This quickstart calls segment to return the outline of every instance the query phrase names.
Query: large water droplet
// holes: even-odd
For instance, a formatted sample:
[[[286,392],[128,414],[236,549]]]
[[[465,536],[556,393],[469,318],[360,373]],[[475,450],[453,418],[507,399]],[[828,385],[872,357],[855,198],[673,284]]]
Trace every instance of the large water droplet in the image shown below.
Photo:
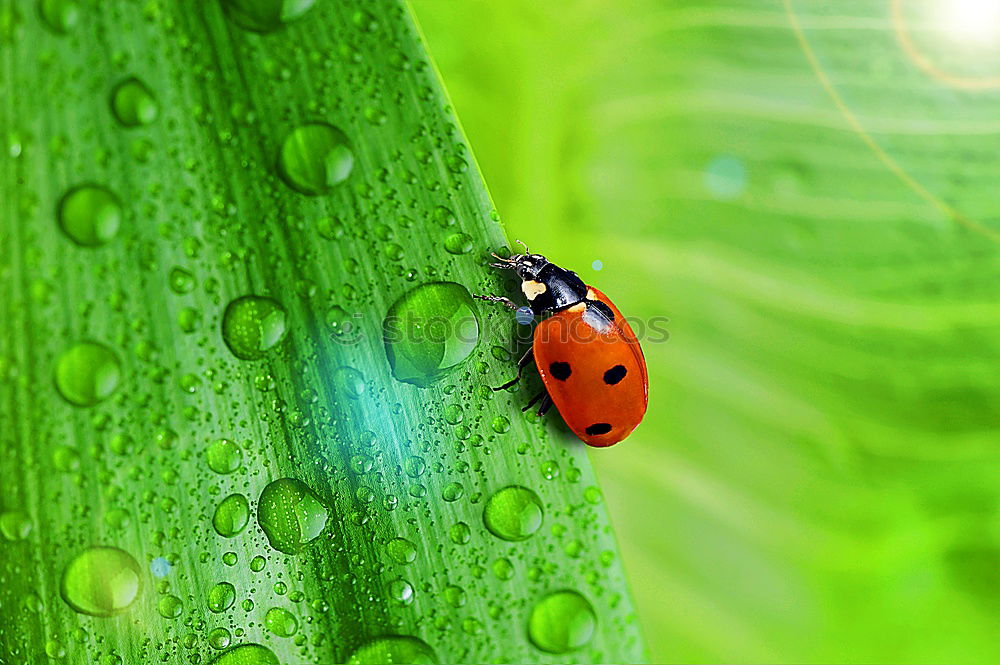
[[[72,30],[78,22],[80,13],[79,4],[72,0],[42,0],[39,4],[39,12],[47,26],[57,33],[64,34]]]
[[[121,369],[118,358],[113,351],[101,344],[93,342],[80,342],[63,353],[57,362],[55,377],[57,389],[66,400],[77,406],[92,406],[109,397],[117,388],[121,375]]]
[[[156,99],[146,85],[136,78],[130,78],[118,84],[112,93],[111,103],[113,112],[120,123],[127,127],[135,127],[152,123],[157,117],[159,109]]]
[[[449,253],[459,255],[469,253],[473,248],[473,240],[471,236],[463,232],[458,232],[448,235],[445,239],[444,244],[445,248]]]
[[[351,665],[381,665],[389,663],[420,665],[433,665],[439,662],[435,653],[431,647],[420,639],[409,636],[390,635],[376,638],[358,647],[350,656],[347,662]]]
[[[466,288],[453,282],[436,282],[420,286],[406,293],[392,305],[383,324],[386,353],[394,375],[398,380],[423,387],[429,385],[468,358],[478,344],[480,327],[471,296]]]
[[[484,509],[483,517],[485,525],[489,531],[499,538],[510,541],[519,541],[527,539],[540,528],[543,518],[543,510],[541,500],[532,490],[522,486],[512,485],[498,491],[490,497]]]
[[[66,235],[77,244],[86,247],[97,247],[105,244],[115,237],[122,220],[123,213],[121,204],[117,197],[105,188],[97,185],[88,184],[76,187],[68,191],[60,201],[58,209],[58,218],[60,226]]]
[[[283,478],[272,482],[264,488],[258,502],[258,522],[274,549],[290,554],[297,554],[310,542],[319,536],[326,524],[328,517],[327,509],[309,487],[297,479]]]
[[[246,295],[229,302],[223,316],[222,327],[222,335],[227,346],[236,357],[245,360],[253,360],[262,358],[268,350],[280,343],[286,335],[287,316],[284,307],[274,299],[255,295]]]
[[[77,612],[98,617],[109,617],[123,612],[134,602],[141,588],[142,570],[134,558],[123,550],[112,547],[93,547],[80,553],[66,566],[61,580],[60,593],[64,601]]]
[[[211,661],[209,665],[280,665],[279,660],[271,650],[263,646],[256,644],[243,644],[230,649]]]
[[[213,517],[213,526],[219,535],[229,538],[240,534],[248,523],[250,513],[247,498],[241,494],[232,494],[225,498],[217,507]]]
[[[315,4],[315,0],[222,0],[227,13],[234,23],[247,30],[263,33],[271,32],[300,17],[304,14]]]
[[[280,151],[278,163],[279,173],[283,180],[292,188],[304,194],[314,196],[327,193],[336,185],[347,179],[353,167],[354,157],[347,137],[338,129],[325,123],[311,123],[297,127],[285,138]]]
[[[528,626],[529,638],[534,645],[544,651],[560,654],[577,649],[587,644],[591,639],[595,630],[597,619],[595,612],[589,601],[576,591],[562,590],[548,594],[537,603],[531,613]]]

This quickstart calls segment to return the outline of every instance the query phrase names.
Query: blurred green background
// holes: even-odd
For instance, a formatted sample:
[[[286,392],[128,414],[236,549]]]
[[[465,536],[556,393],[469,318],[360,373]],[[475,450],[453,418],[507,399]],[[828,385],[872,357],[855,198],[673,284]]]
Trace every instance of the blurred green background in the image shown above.
[[[1000,12],[989,0],[773,1],[413,0],[414,7],[508,231],[608,292],[628,316],[670,316],[671,341],[645,347],[651,375],[651,406],[645,422],[624,445],[592,453],[613,517],[653,661],[900,662],[994,662],[1000,659],[1000,375],[1000,204],[995,194],[1000,168]]]

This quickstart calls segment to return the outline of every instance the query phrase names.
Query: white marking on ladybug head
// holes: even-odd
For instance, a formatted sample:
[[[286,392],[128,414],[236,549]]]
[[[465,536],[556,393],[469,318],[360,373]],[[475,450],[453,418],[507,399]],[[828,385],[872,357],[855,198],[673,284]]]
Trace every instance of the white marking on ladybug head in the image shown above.
[[[597,300],[597,297],[595,291],[591,288],[588,287],[586,298],[588,300]]]
[[[547,291],[547,286],[541,282],[530,280],[526,280],[522,282],[521,288],[524,294],[529,301],[531,301]]]
[[[568,308],[566,311],[576,313],[583,312],[587,309],[586,302],[581,302]]]

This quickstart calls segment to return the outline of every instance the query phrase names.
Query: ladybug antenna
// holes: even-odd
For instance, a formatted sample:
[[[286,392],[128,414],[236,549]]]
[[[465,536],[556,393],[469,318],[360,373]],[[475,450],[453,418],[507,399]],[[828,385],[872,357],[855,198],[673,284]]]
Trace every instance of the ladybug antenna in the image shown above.
[[[526,255],[531,253],[530,252],[527,245],[522,241],[518,240],[516,240],[516,242],[524,247],[524,252]]]
[[[491,251],[491,255],[501,263],[490,263],[489,265],[496,268],[505,269],[513,269],[515,262],[513,259],[507,258],[502,257]]]

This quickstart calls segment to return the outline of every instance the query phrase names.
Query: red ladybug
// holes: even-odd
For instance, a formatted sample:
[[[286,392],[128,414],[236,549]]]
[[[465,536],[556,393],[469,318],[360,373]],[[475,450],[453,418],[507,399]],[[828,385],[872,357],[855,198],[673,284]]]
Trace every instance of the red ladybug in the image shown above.
[[[551,314],[535,327],[532,346],[519,361],[517,377],[493,390],[502,390],[514,385],[520,380],[523,369],[534,360],[546,388],[531,400],[524,410],[541,400],[537,414],[544,415],[553,402],[571,430],[589,446],[604,447],[620,442],[637,427],[646,412],[648,400],[648,378],[643,353],[631,328],[614,304],[600,291],[584,284],[577,274],[551,263],[542,255],[529,253],[525,246],[525,254],[514,255],[508,259],[493,255],[500,262],[489,264],[496,268],[513,269],[522,280],[522,290],[534,315]],[[505,297],[477,294],[476,298],[501,303],[512,309],[518,309],[517,304]]]

